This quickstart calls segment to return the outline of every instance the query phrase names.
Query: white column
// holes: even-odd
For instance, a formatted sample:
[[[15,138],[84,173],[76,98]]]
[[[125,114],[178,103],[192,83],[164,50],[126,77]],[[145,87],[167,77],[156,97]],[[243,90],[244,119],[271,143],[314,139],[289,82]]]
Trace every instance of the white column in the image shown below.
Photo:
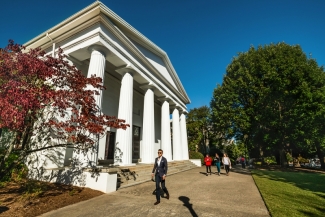
[[[126,123],[130,125],[130,127],[127,127],[126,130],[121,129],[117,129],[116,140],[116,144],[114,158],[114,163],[117,165],[132,165],[132,122],[133,116],[132,118],[133,112],[133,76],[132,72],[123,72],[122,75],[121,88],[120,93],[118,113],[118,119],[123,119]]]
[[[88,49],[91,53],[90,63],[89,65],[87,77],[89,78],[93,75],[102,79],[102,83],[104,83],[105,75],[105,71],[106,55],[110,51],[104,47],[97,45],[93,45],[88,48]],[[99,144],[104,142],[98,141],[95,148],[94,152],[90,152],[88,153],[89,165],[93,166],[97,165],[98,160],[98,156]],[[97,90],[101,94],[97,95],[94,95],[94,97],[96,104],[101,111],[102,107],[102,103],[103,95],[102,90]],[[94,87],[90,86],[86,87],[92,90],[96,89]]]
[[[183,112],[180,116],[180,128],[181,136],[182,152],[182,156],[183,160],[187,160],[189,159],[188,146],[187,134],[186,121],[186,117],[184,113]]]
[[[154,113],[154,93],[153,89],[149,87],[150,88],[146,88],[146,92],[144,97],[144,101],[143,122],[142,138],[141,155],[141,163],[150,163],[154,162],[155,157],[154,153],[155,137]]]
[[[98,77],[102,78],[102,82],[104,83],[105,67],[106,59],[106,55],[103,48],[100,46],[92,46],[88,49],[92,52],[91,53],[90,63],[87,76],[88,78],[94,75],[97,77]],[[101,110],[102,106],[102,97],[103,95],[101,90],[99,90],[100,94],[98,95],[94,95],[94,97],[96,101],[96,103]]]
[[[171,139],[170,120],[170,114],[169,103],[167,98],[164,98],[160,100],[164,103],[162,104],[161,117],[161,149],[162,147],[164,157],[166,157],[167,161],[172,161]]]
[[[174,108],[172,115],[172,124],[173,142],[173,160],[182,160],[182,147],[181,142],[179,118],[179,113],[178,108]]]

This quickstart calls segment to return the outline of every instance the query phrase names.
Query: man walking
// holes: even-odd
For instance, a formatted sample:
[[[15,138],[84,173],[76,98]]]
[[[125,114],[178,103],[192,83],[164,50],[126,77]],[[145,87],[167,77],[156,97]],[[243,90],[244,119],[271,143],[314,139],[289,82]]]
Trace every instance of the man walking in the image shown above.
[[[152,177],[156,176],[155,177],[156,185],[156,199],[157,201],[153,204],[156,205],[160,203],[160,183],[163,190],[166,194],[166,198],[169,199],[169,194],[167,189],[165,186],[165,181],[167,173],[168,166],[166,158],[161,155],[163,155],[163,151],[164,150],[160,149],[158,151],[158,156],[155,160],[154,166],[152,172]]]

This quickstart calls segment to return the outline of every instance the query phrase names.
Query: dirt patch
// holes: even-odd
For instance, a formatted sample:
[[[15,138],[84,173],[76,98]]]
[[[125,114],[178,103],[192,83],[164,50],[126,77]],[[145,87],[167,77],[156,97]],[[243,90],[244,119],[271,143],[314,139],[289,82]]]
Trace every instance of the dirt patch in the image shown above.
[[[13,183],[7,183],[3,186],[0,187],[0,216],[7,217],[32,217],[69,205],[90,199],[103,194],[102,192],[94,190],[87,188],[78,187],[74,186],[51,183],[39,182],[34,182],[30,185]],[[33,188],[32,190],[29,188]]]

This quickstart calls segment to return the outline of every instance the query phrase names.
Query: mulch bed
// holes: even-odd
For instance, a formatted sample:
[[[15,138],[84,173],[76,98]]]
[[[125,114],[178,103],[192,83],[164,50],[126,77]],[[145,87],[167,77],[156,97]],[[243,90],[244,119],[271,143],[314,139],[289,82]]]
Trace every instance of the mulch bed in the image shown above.
[[[38,182],[42,187],[42,190],[37,193],[39,194],[30,194],[26,193],[26,187],[20,184],[9,182],[4,187],[0,187],[0,216],[7,217],[34,217],[53,210],[82,201],[84,201],[103,194],[102,192],[86,188],[79,187],[52,183]]]

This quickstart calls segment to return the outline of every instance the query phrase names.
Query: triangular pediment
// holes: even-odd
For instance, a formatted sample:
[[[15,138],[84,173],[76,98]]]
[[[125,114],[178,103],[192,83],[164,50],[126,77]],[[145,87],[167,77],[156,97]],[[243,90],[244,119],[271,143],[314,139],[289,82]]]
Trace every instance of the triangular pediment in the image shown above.
[[[141,52],[146,58],[157,70],[160,74],[162,76],[175,88],[179,91],[179,90],[176,85],[175,82],[171,76],[169,70],[168,72],[166,64],[162,57],[159,56],[154,53],[138,43],[131,39],[131,40],[133,43]]]
[[[111,43],[115,45],[117,42],[121,52],[126,51],[123,55],[126,59],[130,54],[130,60],[137,65],[145,68],[146,73],[158,80],[177,96],[185,104],[191,103],[184,88],[165,51],[164,51],[143,35],[134,28],[111,10],[100,2],[95,2],[72,16],[26,43],[25,46],[32,48],[37,47],[47,48],[51,46],[51,40],[64,40],[72,35],[77,33],[90,25],[94,25],[99,22],[103,24],[112,33],[112,37],[110,37]]]

